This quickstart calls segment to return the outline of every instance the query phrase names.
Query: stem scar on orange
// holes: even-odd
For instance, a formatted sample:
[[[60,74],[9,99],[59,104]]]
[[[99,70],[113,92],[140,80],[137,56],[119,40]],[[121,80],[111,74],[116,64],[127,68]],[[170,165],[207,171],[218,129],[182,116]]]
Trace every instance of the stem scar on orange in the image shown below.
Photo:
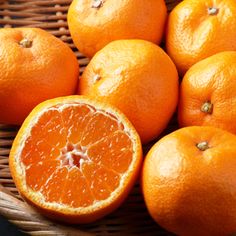
[[[185,75],[181,84],[178,112],[178,119],[181,127],[194,125],[213,126],[224,129],[235,134],[236,134],[236,56],[236,51],[229,51],[227,52],[221,52],[199,62],[192,66]]]
[[[154,220],[163,227],[172,232],[178,235],[185,236],[194,236],[233,235],[236,231],[236,177],[235,173],[236,165],[236,136],[226,131],[213,127],[199,127],[189,127],[178,130],[164,137],[153,146],[147,155],[144,162],[142,173],[142,187],[145,201],[148,209]]]
[[[11,149],[9,163],[12,176],[20,194],[43,214],[54,219],[71,223],[88,223],[99,219],[117,208],[125,199],[137,179],[142,161],[142,149],[139,136],[129,121],[120,111],[110,106],[82,96],[71,96],[46,101],[36,107],[24,122],[18,133]]]

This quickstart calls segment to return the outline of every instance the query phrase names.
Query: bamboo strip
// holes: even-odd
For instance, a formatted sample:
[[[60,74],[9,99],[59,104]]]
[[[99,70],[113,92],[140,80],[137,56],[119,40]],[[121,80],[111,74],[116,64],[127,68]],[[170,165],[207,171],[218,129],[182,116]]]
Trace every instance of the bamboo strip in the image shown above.
[[[32,4],[32,1],[30,5],[29,3],[28,6],[25,4],[16,5],[8,4],[4,4],[0,5],[1,8],[0,9],[15,10],[22,10],[23,12],[36,13],[54,13],[58,11],[60,11],[67,12],[69,7],[70,6],[65,6],[57,7],[53,6],[43,7],[38,7]]]
[[[15,131],[0,131],[0,138],[10,138],[8,137],[14,138],[15,137],[17,132]]]
[[[16,0],[13,2],[17,3],[21,3],[23,5],[30,5],[30,6],[34,5],[41,6],[46,5],[46,6],[50,5],[61,4],[65,5],[65,4],[69,5],[71,2],[71,0],[42,0],[44,1],[40,0],[31,1],[33,0],[29,1],[30,0]]]
[[[10,151],[10,149],[4,148],[5,149],[0,149],[0,155],[8,155]]]
[[[0,147],[9,146],[11,146],[13,141],[12,139],[8,140],[9,139],[0,139]]]

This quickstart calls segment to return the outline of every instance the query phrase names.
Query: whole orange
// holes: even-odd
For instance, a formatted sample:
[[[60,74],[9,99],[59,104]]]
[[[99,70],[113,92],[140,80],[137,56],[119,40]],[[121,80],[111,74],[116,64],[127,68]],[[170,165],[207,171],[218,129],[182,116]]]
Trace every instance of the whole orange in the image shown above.
[[[174,132],[166,136],[154,145],[147,155],[144,164],[142,174],[142,187],[145,201],[148,209],[151,215],[156,222],[168,230],[178,235],[185,236],[220,236],[233,235],[236,231],[236,177],[235,173],[236,165],[236,136],[220,129],[212,127],[187,127]]]
[[[104,0],[86,0],[82,1],[78,0],[73,0],[68,12],[68,22],[71,35],[76,46],[86,56],[91,57],[98,51],[104,47],[107,44],[112,41],[120,39],[144,39],[159,44],[162,38],[165,23],[167,15],[167,9],[164,0],[118,0],[114,1]]]
[[[17,28],[13,29],[0,29],[0,96],[0,123],[15,124],[21,124],[32,109],[41,102],[50,98],[67,95],[75,93],[79,71],[79,66],[76,58],[71,49],[60,40],[43,30],[34,28]]]
[[[192,65],[201,60],[219,52],[225,51],[236,50],[236,43],[235,45],[236,37],[236,0],[220,0],[216,1],[210,0],[185,0],[178,5],[174,9],[170,14],[167,29],[166,45],[168,53],[176,65],[181,75],[183,75]]]
[[[117,107],[128,117],[135,127],[141,137],[142,142],[145,143],[153,139],[163,131],[176,108],[178,97],[178,74],[175,66],[166,53],[158,46],[150,42],[142,40],[120,40],[112,42],[106,46],[95,55],[86,68],[79,82],[79,93],[97,98],[107,102]]]
[[[184,77],[181,85],[179,106],[178,111],[178,118],[180,126],[204,125],[205,126],[215,126],[226,130],[236,134],[236,56],[236,51],[230,51],[228,52],[222,52],[205,59],[191,67]]]

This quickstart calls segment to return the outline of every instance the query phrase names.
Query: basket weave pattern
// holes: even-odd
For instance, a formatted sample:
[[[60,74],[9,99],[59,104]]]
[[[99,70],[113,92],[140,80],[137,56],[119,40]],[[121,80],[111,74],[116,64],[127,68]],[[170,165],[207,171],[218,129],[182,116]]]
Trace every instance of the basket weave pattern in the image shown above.
[[[68,226],[55,223],[46,219],[25,203],[18,194],[10,174],[8,164],[8,157],[11,145],[19,127],[3,125],[0,124],[0,214],[6,217],[23,231],[31,235],[79,235],[83,236],[90,235],[163,235],[172,235],[162,229],[155,223],[151,219],[144,204],[140,191],[139,184],[136,184],[132,192],[126,201],[118,210],[101,220],[95,223],[83,226]],[[15,27],[39,27],[48,31],[69,45],[76,55],[80,65],[80,73],[82,73],[89,60],[82,55],[75,47],[73,43],[67,26],[66,15],[71,0],[7,0],[9,1],[0,0],[0,28]],[[169,11],[180,1],[166,0]],[[174,117],[166,132],[176,128],[176,120]],[[148,145],[144,149],[148,150]]]

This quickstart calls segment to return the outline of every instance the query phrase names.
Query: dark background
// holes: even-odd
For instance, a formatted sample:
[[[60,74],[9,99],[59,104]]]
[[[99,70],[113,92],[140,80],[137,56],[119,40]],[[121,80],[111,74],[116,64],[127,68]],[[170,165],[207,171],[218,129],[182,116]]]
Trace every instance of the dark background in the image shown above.
[[[7,221],[4,217],[0,216],[0,235],[3,236],[23,236],[27,235],[23,233],[18,230],[17,227]]]

